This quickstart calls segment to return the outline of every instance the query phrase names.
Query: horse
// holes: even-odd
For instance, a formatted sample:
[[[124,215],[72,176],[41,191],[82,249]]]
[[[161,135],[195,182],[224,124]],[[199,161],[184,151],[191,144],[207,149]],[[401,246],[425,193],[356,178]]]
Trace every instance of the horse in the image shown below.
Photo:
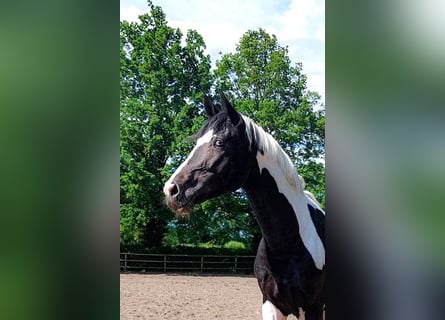
[[[325,214],[313,195],[304,189],[305,185],[303,178],[299,176],[291,160],[275,139],[251,119],[237,112],[221,91],[221,110],[217,109],[208,96],[203,99],[207,121],[196,135],[196,144],[186,159],[171,176],[165,184],[163,190],[167,206],[180,215],[185,215],[191,212],[195,204],[241,188],[245,191],[262,234],[254,264],[254,272],[263,296],[262,315],[263,320],[285,320],[290,313],[301,319],[314,320],[323,318],[325,299],[324,291],[325,275],[325,238],[324,234]]]

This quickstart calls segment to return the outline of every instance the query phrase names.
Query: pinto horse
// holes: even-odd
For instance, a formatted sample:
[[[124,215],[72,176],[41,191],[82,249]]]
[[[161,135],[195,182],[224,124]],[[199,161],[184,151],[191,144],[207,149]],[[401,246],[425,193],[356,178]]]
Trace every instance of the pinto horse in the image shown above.
[[[249,118],[237,112],[221,92],[221,102],[222,110],[218,111],[207,96],[203,101],[208,120],[196,135],[197,139],[195,147],[166,183],[163,190],[166,196],[166,204],[174,211],[181,215],[189,214],[194,205],[218,196],[241,188],[245,190],[262,233],[254,265],[254,270],[263,298],[262,314],[263,320],[284,319],[290,314],[308,320],[323,319],[325,270],[325,239],[324,235],[325,215],[319,204],[309,192],[304,190],[304,181],[297,173],[292,162],[274,138]]]

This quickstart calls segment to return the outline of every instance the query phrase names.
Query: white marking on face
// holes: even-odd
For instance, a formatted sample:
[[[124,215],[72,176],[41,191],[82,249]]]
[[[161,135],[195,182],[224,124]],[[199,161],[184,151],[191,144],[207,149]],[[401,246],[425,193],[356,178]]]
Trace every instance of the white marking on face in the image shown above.
[[[286,318],[281,312],[279,309],[274,306],[271,302],[267,300],[262,306],[262,319],[265,320],[285,320]]]
[[[260,171],[264,168],[267,169],[274,179],[277,185],[279,192],[285,196],[291,205],[296,215],[299,226],[299,232],[303,243],[313,258],[315,265],[319,270],[322,270],[325,263],[325,249],[313,223],[307,206],[308,202],[318,209],[318,205],[314,205],[313,201],[310,201],[303,191],[298,191],[289,184],[288,179],[281,168],[276,162],[272,161],[265,155],[258,152],[257,159]]]
[[[165,184],[163,190],[164,194],[168,196],[168,188],[171,184],[174,179],[181,171],[187,164],[189,162],[193,155],[199,147],[206,143],[210,142],[213,136],[213,130],[209,130],[208,132],[198,139],[196,144],[192,151],[190,153],[186,160],[180,165],[170,178]]]

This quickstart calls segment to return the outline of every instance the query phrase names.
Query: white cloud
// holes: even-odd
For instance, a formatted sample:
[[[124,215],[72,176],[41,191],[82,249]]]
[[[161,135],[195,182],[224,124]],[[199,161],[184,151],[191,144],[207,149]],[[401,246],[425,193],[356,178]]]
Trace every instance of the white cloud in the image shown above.
[[[318,29],[322,26],[323,31],[324,29],[324,0],[292,0],[287,10],[276,17],[276,24],[278,27],[278,34],[286,41],[298,39],[307,39],[316,38]],[[320,40],[324,41],[324,38]]]
[[[160,6],[164,12],[169,25],[182,30],[184,34],[190,29],[195,29],[202,35],[213,63],[220,58],[219,52],[226,53],[233,52],[241,37],[248,29],[255,30],[262,28],[271,34],[275,34],[280,44],[289,48],[289,56],[294,63],[303,62],[303,71],[308,77],[308,89],[319,92],[324,97],[324,0],[284,0],[280,1],[272,0],[247,0],[243,1],[235,0],[216,1],[200,0],[153,0],[154,4]],[[138,15],[147,12],[148,8],[145,0],[121,0],[121,20],[137,21]]]

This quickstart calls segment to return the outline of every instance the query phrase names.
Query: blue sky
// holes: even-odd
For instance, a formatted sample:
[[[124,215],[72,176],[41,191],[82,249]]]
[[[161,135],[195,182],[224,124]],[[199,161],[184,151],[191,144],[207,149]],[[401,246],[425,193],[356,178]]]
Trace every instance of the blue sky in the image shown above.
[[[185,34],[188,29],[194,29],[203,36],[209,54],[213,64],[220,59],[220,51],[224,54],[233,52],[242,35],[249,29],[256,30],[263,27],[269,34],[275,34],[280,44],[288,47],[290,59],[295,63],[303,62],[303,71],[308,77],[308,89],[320,93],[324,104],[325,98],[325,56],[324,52],[325,44],[325,26],[324,21],[325,15],[324,0],[226,0],[222,1],[210,0],[153,0],[154,4],[160,6],[166,15],[169,26],[180,28]],[[120,0],[120,20],[137,21],[138,15],[148,11],[146,0]]]

